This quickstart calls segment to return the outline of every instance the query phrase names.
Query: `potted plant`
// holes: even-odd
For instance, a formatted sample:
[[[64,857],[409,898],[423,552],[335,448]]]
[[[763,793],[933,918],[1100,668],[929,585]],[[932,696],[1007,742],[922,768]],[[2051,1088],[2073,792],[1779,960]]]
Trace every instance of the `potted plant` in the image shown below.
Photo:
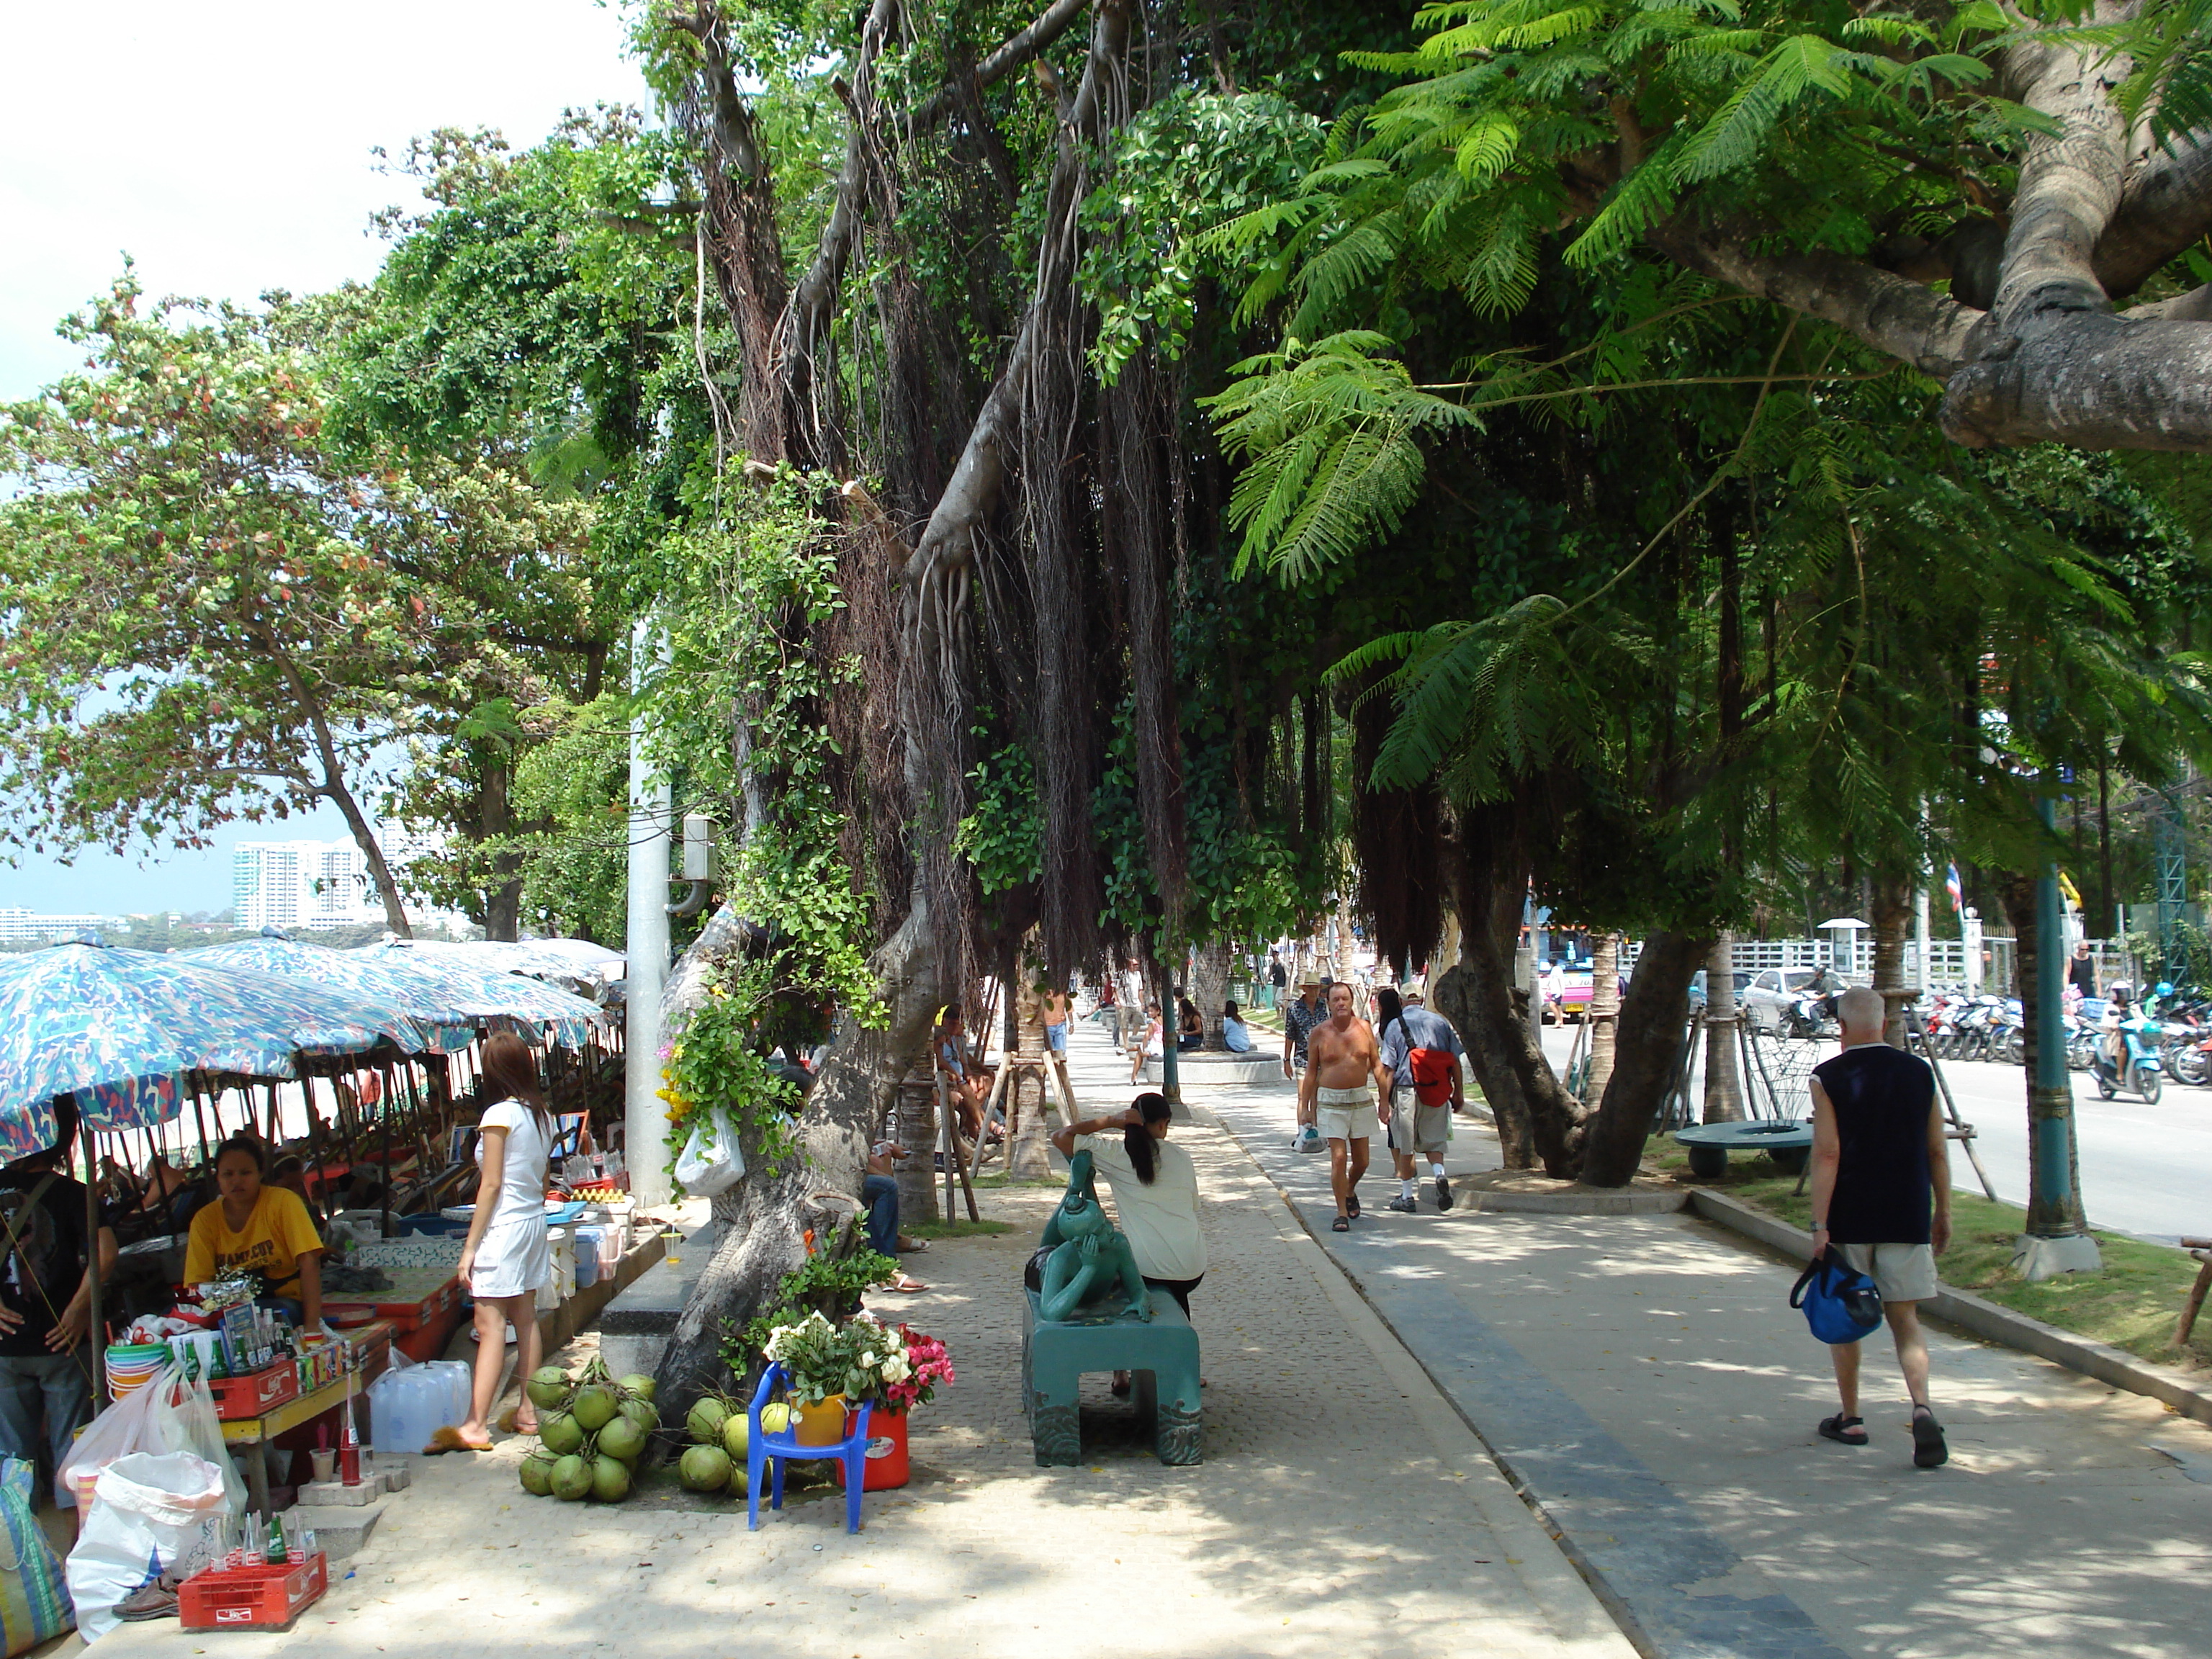
[[[862,1367],[853,1323],[834,1324],[817,1310],[796,1322],[774,1327],[763,1347],[768,1358],[783,1367],[791,1401],[799,1420],[793,1437],[802,1445],[830,1445],[843,1438],[848,1392],[868,1388],[872,1372]]]
[[[912,1408],[930,1401],[939,1383],[954,1381],[954,1370],[943,1342],[902,1325],[895,1328],[884,1328],[864,1313],[854,1316],[852,1327],[872,1327],[872,1331],[855,1333],[856,1372],[868,1379],[848,1392],[848,1406],[866,1401],[872,1406],[863,1490],[879,1490],[904,1486],[908,1479],[908,1419]]]

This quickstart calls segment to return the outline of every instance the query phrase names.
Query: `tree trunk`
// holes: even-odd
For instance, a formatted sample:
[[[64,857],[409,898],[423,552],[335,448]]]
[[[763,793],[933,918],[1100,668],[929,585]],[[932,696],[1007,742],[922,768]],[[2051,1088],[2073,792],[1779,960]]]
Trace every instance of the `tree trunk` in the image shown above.
[[[1594,1107],[1602,1101],[1614,1066],[1620,998],[1618,971],[1620,936],[1608,932],[1594,936],[1592,943],[1592,991],[1585,1018],[1589,1024],[1588,1073],[1583,1097],[1585,1104]]]
[[[2033,876],[2005,872],[1996,878],[2000,900],[2015,937],[2016,983],[2025,1008],[2023,1079],[2028,1115],[2028,1197],[2025,1230],[2031,1236],[2047,1237],[2086,1231],[2087,1225],[2081,1200],[2077,1143],[2072,1121],[2074,1107],[2070,1077],[2064,1091],[2040,1096],[2035,1084],[2040,1033],[2033,1012],[2039,951],[2036,921],[2036,881]],[[2065,1202],[2055,1204],[2045,1196],[2048,1183],[2037,1178],[2041,1158],[2057,1155],[2056,1147],[2062,1140],[2068,1165]]]
[[[1212,1052],[1225,1051],[1222,1032],[1223,1013],[1231,969],[1231,946],[1224,942],[1198,946],[1191,975],[1190,994],[1201,1016],[1205,1029],[1204,1049]]]
[[[484,916],[487,938],[494,941],[513,942],[519,937],[523,883],[519,872],[520,854],[511,850],[495,854],[492,861],[492,878],[486,887]],[[510,796],[511,766],[505,757],[480,753],[477,777],[477,827],[480,839],[485,842],[497,842],[512,834],[514,821]]]
[[[1741,1040],[1735,1023],[1742,1017],[1735,993],[1730,934],[1723,933],[1717,939],[1707,962],[1706,1048],[1703,1121],[1708,1123],[1741,1121],[1746,1117],[1741,1067]]]
[[[1460,923],[1456,914],[1448,909],[1443,920],[1443,933],[1436,952],[1426,967],[1429,982],[1432,984],[1458,963],[1460,957],[1461,936]]]
[[[656,1374],[656,1399],[666,1423],[680,1423],[702,1392],[741,1383],[743,1366],[732,1367],[724,1357],[725,1326],[772,1305],[778,1282],[805,1261],[807,1231],[815,1231],[818,1248],[860,1218],[857,1199],[868,1146],[891,1106],[898,1082],[927,1036],[942,1000],[928,903],[918,881],[914,902],[898,932],[871,960],[889,1019],[876,1030],[849,1020],[834,1044],[799,1121],[800,1150],[781,1170],[771,1172],[753,1133],[740,1136],[749,1170],[744,1179],[711,1202],[718,1232],[716,1248],[681,1314]],[[703,974],[672,977],[672,996],[682,982],[696,999]]]
[[[1620,1017],[1620,1031],[1612,1078],[1589,1129],[1580,1180],[1591,1187],[1621,1187],[1632,1180],[1660,1106],[1681,1061],[1689,981],[1701,961],[1710,957],[1714,942],[1712,935],[1661,931],[1650,935],[1638,958]]]
[[[1883,1039],[1893,1046],[1905,1046],[1905,1006],[1917,997],[1917,989],[1905,982],[1905,946],[1912,928],[1912,877],[1878,873],[1871,876],[1871,921],[1875,934],[1873,986],[1883,997],[1885,1007]]]
[[[1010,1177],[1022,1181],[1048,1180],[1052,1175],[1044,1119],[1052,1089],[1044,1069],[1048,1062],[1043,1028],[1042,1000],[1033,987],[1024,985],[1012,1001],[1018,1015],[1014,1039],[1001,1063],[1011,1064],[1018,1056],[1025,1068],[1009,1079],[1006,1093],[1007,1109],[1014,1127],[1008,1166]]]

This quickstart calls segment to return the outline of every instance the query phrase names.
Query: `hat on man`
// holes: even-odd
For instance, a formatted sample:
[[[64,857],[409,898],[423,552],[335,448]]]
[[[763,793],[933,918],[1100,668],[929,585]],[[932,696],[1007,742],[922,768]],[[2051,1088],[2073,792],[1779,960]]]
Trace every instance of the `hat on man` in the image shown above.
[[[1399,988],[1401,998],[1404,1000],[1425,1000],[1425,994],[1420,983],[1414,981],[1407,981]]]
[[[1318,989],[1322,983],[1317,973],[1310,970],[1302,975],[1299,981],[1300,989],[1311,988]]]

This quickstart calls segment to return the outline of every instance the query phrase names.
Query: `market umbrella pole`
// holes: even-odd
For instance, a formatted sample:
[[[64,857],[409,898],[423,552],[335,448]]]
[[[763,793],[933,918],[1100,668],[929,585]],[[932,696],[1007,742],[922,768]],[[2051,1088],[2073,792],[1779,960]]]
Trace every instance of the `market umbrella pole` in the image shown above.
[[[97,1183],[96,1177],[94,1132],[88,1126],[79,1130],[88,1177],[86,1186],[88,1319],[86,1340],[89,1352],[93,1412],[96,1415],[106,1401],[102,1293],[99,1240],[100,1232]]]

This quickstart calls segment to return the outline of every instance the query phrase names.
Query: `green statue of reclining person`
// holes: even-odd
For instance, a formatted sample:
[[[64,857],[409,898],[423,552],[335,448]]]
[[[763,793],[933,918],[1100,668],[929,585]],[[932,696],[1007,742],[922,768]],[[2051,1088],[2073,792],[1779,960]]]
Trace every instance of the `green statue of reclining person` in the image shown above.
[[[1094,1191],[1092,1155],[1086,1150],[1074,1153],[1066,1194],[1044,1229],[1042,1245],[1051,1249],[1042,1273],[1040,1311],[1046,1321],[1061,1322],[1110,1313],[1117,1288],[1127,1301],[1119,1317],[1150,1322],[1150,1295],[1126,1237],[1112,1226]]]

